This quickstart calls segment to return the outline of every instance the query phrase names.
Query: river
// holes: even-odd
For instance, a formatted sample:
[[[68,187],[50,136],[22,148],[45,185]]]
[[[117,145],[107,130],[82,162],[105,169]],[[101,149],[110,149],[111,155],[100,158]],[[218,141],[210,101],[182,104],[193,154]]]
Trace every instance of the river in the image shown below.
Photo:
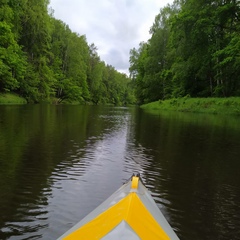
[[[134,173],[140,173],[145,184],[152,194],[159,207],[181,240],[230,240],[240,239],[240,130],[239,117],[201,114],[166,112],[147,112],[136,107],[125,108],[117,107],[81,106],[25,105],[21,106],[0,106],[0,239],[20,240],[25,239],[56,239],[113,193]]]

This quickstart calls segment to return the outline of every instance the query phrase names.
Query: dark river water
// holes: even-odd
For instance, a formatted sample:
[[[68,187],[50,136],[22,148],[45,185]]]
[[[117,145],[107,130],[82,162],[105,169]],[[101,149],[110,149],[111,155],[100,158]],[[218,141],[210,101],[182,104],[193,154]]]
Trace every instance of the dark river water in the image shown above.
[[[133,173],[140,172],[146,186],[151,192],[159,207],[181,240],[231,240],[240,239],[240,118],[225,116],[167,112],[169,113],[146,112],[138,108],[123,108],[88,106],[62,106],[40,105],[28,105],[24,106],[0,106],[0,239],[55,239],[65,232],[119,188]]]

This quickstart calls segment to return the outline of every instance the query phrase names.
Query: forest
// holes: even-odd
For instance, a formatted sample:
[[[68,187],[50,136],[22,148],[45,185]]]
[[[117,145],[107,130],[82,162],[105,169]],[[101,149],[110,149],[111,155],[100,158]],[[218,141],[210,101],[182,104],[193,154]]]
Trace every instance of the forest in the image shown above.
[[[88,44],[85,35],[80,35],[74,32],[63,22],[54,18],[54,13],[52,9],[49,9],[49,0],[0,0],[0,94],[4,94],[13,93],[25,98],[30,103],[49,102],[57,104],[63,102],[76,102],[86,104],[107,104],[122,105],[131,104],[135,102],[133,87],[131,80],[127,75],[119,72],[112,66],[107,64],[101,60],[97,52],[97,48],[94,43]]]
[[[130,50],[130,76],[135,87],[136,98],[138,103],[142,104],[160,100],[183,97],[202,98],[215,97],[219,98],[240,96],[240,0],[175,0],[171,5],[169,4],[160,10],[150,30],[151,38],[146,42],[141,42],[138,48],[134,48]]]
[[[142,104],[160,100],[183,97],[201,98],[206,97],[223,97],[240,96],[240,0],[175,0],[173,4],[169,4],[160,10],[150,30],[151,38],[146,42],[141,42],[138,47],[130,50],[130,77],[117,71],[114,67],[101,60],[97,52],[97,48],[94,43],[89,44],[85,36],[72,31],[69,26],[60,20],[54,18],[54,11],[49,8],[49,0],[0,0],[0,94],[14,93],[24,98],[30,103],[49,102],[53,103],[72,102],[87,104],[107,104],[122,105],[138,103]]]

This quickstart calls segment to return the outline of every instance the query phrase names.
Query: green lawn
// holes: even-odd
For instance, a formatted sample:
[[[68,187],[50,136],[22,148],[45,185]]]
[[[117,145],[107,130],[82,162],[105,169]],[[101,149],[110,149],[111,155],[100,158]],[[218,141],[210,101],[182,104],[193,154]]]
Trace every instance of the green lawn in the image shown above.
[[[240,97],[220,98],[189,98],[185,97],[183,98],[178,98],[161,101],[163,100],[161,100],[147,104],[142,105],[141,108],[145,109],[154,110],[168,110],[172,111],[191,112],[207,113],[233,115],[240,115]]]
[[[0,93],[0,104],[26,104],[27,102],[27,100],[17,95],[10,93],[3,93],[5,94]]]

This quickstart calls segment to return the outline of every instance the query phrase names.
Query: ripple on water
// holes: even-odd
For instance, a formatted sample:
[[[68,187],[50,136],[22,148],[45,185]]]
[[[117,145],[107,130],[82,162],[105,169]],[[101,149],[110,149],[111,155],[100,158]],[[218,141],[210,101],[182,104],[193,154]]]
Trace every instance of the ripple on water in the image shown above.
[[[9,203],[3,199],[1,203],[6,211],[0,231],[0,239],[55,239],[85,216],[115,191],[134,173],[140,173],[144,183],[149,190],[163,213],[181,239],[193,239],[197,240],[206,239],[239,239],[240,207],[240,201],[239,184],[234,181],[237,177],[229,180],[231,176],[221,169],[221,162],[212,161],[216,158],[216,151],[204,152],[204,147],[210,149],[215,145],[204,145],[205,140],[210,143],[208,131],[203,131],[204,135],[199,142],[195,156],[199,163],[190,154],[189,145],[198,140],[189,129],[189,125],[184,129],[179,124],[170,129],[169,122],[159,118],[153,125],[151,116],[136,115],[132,117],[128,114],[122,114],[121,109],[112,110],[113,116],[108,116],[109,111],[101,112],[100,117],[94,115],[94,120],[79,122],[78,118],[73,126],[66,118],[63,126],[59,122],[57,126],[62,126],[61,131],[56,127],[57,136],[62,138],[51,139],[53,132],[48,136],[39,136],[40,141],[36,138],[36,152],[31,156],[31,150],[34,144],[33,140],[22,161],[19,160],[19,172],[12,176],[6,176],[5,181],[11,181],[13,177],[17,178],[16,185],[12,187],[10,192],[7,187],[3,194],[13,201]],[[232,149],[231,157],[237,159],[238,147]],[[235,175],[239,165],[237,161],[229,173],[235,170]],[[217,146],[222,146],[221,142],[223,138],[219,138]],[[186,154],[186,159],[181,159],[179,154]],[[229,158],[225,168],[231,168]],[[212,154],[209,158],[204,163],[205,157]],[[231,151],[224,149],[228,156]],[[10,173],[15,170],[12,164]],[[202,130],[196,132],[201,135]],[[186,135],[186,138],[182,139],[182,135]],[[45,129],[48,134],[50,129]],[[63,141],[65,146],[60,146]],[[80,113],[79,118],[83,117]]]

